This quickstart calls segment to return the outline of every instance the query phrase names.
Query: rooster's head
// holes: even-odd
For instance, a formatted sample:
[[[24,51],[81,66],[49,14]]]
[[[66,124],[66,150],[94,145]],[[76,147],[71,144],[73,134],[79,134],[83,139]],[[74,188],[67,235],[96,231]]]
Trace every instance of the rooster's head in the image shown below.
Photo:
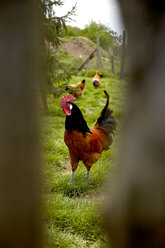
[[[75,100],[73,96],[67,95],[69,96],[64,96],[63,99],[62,97],[60,102],[62,109],[63,107],[63,112],[67,115],[71,115],[71,111],[73,106],[71,106],[73,105],[69,103],[71,103]]]

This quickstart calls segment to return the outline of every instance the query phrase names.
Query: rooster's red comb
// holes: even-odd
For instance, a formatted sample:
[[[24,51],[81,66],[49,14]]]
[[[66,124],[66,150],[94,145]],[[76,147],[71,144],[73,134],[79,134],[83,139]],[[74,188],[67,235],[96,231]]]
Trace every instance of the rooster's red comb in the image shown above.
[[[69,101],[69,102],[73,102],[75,100],[73,96],[67,95],[69,96],[65,96],[62,98],[61,99],[60,103],[62,107],[63,106]]]

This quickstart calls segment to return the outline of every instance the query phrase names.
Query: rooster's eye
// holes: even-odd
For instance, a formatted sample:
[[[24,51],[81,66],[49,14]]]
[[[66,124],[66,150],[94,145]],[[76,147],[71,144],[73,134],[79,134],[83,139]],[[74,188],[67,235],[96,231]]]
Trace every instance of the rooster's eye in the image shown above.
[[[72,104],[69,104],[70,111],[71,110],[72,110],[73,107]]]

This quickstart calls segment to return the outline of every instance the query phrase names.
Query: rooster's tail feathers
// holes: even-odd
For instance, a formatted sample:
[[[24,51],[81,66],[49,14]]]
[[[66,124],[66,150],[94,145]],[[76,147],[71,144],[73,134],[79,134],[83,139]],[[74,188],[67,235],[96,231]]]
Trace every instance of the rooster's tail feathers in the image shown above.
[[[101,113],[101,114],[97,120],[94,128],[100,128],[104,129],[104,130],[107,134],[108,135],[112,134],[116,128],[116,122],[114,117],[113,114],[112,116],[113,112],[109,107],[108,109],[109,103],[109,95],[104,89],[105,96],[106,94],[107,99],[106,103]]]

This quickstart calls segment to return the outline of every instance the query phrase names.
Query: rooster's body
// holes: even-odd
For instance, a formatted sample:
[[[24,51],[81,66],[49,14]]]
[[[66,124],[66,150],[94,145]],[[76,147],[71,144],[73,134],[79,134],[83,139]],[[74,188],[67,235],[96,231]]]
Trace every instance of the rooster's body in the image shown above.
[[[103,76],[103,74],[99,72],[96,72],[95,75],[92,80],[93,86],[96,88],[100,87],[101,83],[101,80],[100,80]]]
[[[112,138],[111,136],[116,127],[116,121],[112,115],[113,111],[108,108],[109,102],[109,97],[108,92],[104,91],[107,97],[107,101],[105,106],[102,111],[100,116],[96,122],[93,129],[89,129],[85,120],[84,119],[82,114],[79,108],[75,104],[70,101],[67,101],[67,105],[66,109],[67,110],[63,109],[66,114],[65,129],[64,140],[69,150],[72,169],[72,174],[71,181],[72,181],[74,173],[77,168],[79,160],[82,160],[86,167],[88,172],[88,181],[89,179],[89,172],[92,166],[101,156],[103,150],[107,150],[112,143]]]
[[[80,82],[79,82],[76,84],[68,85],[70,86],[66,87],[66,90],[72,95],[77,98],[78,98],[82,95],[83,95],[85,87],[85,79],[83,80]]]

